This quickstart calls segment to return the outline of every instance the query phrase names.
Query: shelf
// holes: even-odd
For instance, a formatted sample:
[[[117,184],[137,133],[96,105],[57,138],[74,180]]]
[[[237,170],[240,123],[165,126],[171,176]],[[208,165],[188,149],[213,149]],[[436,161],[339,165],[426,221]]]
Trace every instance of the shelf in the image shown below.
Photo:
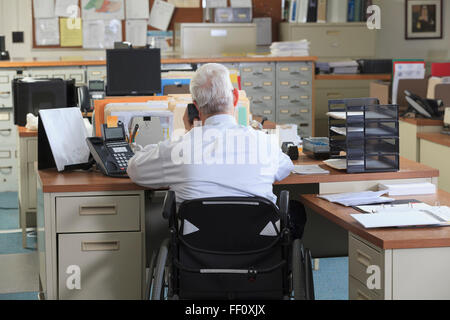
[[[316,75],[315,76],[315,80],[383,80],[387,81],[391,80],[391,74],[318,74]]]

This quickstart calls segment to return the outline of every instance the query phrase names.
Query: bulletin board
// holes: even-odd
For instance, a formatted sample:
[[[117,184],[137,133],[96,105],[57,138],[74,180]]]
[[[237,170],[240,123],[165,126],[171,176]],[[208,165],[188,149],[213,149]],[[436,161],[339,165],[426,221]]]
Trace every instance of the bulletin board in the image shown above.
[[[253,17],[272,17],[272,35],[273,41],[278,41],[278,28],[279,24],[282,20],[281,13],[282,10],[281,5],[281,0],[252,0],[253,8]],[[168,31],[173,31],[175,23],[180,23],[184,22],[189,23],[195,23],[202,22],[203,14],[203,10],[201,7],[195,8],[188,8],[176,7],[173,14],[171,21],[168,28]],[[36,41],[36,20],[34,14],[34,8],[32,8],[32,30],[33,48],[60,48],[64,49],[79,48],[84,48],[81,46],[71,46],[51,45],[38,45]],[[126,20],[121,20],[122,30],[122,40],[126,42]],[[81,18],[83,18],[81,11],[81,0],[78,0],[78,6],[80,9]],[[151,10],[154,0],[149,0],[149,9]],[[146,26],[148,30],[159,30],[150,26]],[[59,28],[61,18],[60,16],[58,23]],[[228,0],[228,4],[230,7],[230,1]],[[33,7],[34,6],[33,1],[31,1]],[[202,1],[200,0],[200,6]]]

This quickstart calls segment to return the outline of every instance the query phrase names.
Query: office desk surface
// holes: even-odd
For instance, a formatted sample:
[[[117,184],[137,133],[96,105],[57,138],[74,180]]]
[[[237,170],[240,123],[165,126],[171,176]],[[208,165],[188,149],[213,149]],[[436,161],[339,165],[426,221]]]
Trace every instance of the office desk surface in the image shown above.
[[[38,133],[37,131],[30,130],[25,127],[21,126],[18,126],[19,137],[37,137]]]
[[[450,227],[405,228],[388,228],[366,229],[357,222],[350,214],[359,213],[357,210],[337,204],[318,198],[317,195],[301,195],[300,198],[305,205],[348,231],[353,233],[383,249],[399,249],[416,248],[445,247],[450,246]],[[436,194],[432,195],[416,196],[412,195],[399,197],[392,197],[398,199],[415,199],[434,206],[438,202],[442,205],[450,205],[450,193],[439,190]]]
[[[398,120],[408,123],[419,126],[442,126],[444,125],[443,120],[439,120],[422,118],[407,118],[403,117]]]
[[[418,139],[422,139],[439,144],[445,146],[450,147],[450,135],[444,134],[437,132],[421,132],[416,134]]]
[[[115,191],[142,190],[146,188],[136,185],[127,178],[115,178],[104,176],[101,172],[78,171],[59,173],[54,169],[38,170],[39,177],[42,183],[43,193],[58,192],[76,192],[99,191]],[[320,166],[330,171],[330,175],[304,175],[292,174],[282,181],[275,183],[280,185],[293,184],[308,184],[333,182],[356,181],[379,180],[402,179],[423,178],[438,177],[439,171],[419,163],[402,158],[400,163],[402,168],[397,172],[371,173],[349,174],[342,171],[332,169],[323,164]],[[310,159],[304,155],[299,160],[294,162],[297,164],[318,164],[322,162]]]
[[[426,178],[437,177],[440,175],[438,170],[416,162],[400,157],[400,170],[396,172],[364,173],[347,174],[345,171],[333,169],[322,163],[322,160],[313,160],[302,154],[299,159],[293,163],[297,165],[319,164],[321,168],[328,170],[331,174],[321,175],[306,175],[292,174],[282,181],[275,183],[280,185],[295,184],[320,183],[340,182],[359,181],[380,180],[403,179]]]

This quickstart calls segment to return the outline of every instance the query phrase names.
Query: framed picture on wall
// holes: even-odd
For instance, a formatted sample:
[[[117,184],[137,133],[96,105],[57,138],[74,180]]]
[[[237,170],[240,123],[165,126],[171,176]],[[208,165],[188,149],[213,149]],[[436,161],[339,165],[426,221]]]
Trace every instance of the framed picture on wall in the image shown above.
[[[416,39],[442,39],[443,35],[443,0],[406,0],[405,17],[406,24],[405,25],[405,39],[411,40]]]

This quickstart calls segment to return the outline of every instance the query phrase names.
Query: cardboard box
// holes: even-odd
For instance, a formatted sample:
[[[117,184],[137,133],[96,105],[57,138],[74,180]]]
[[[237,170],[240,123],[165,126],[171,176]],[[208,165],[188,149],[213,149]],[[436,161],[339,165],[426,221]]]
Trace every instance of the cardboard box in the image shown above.
[[[370,83],[370,97],[379,99],[381,105],[390,104],[392,100],[392,96],[391,98],[392,93],[391,82],[387,81],[383,81],[379,80],[381,81],[374,81]]]

